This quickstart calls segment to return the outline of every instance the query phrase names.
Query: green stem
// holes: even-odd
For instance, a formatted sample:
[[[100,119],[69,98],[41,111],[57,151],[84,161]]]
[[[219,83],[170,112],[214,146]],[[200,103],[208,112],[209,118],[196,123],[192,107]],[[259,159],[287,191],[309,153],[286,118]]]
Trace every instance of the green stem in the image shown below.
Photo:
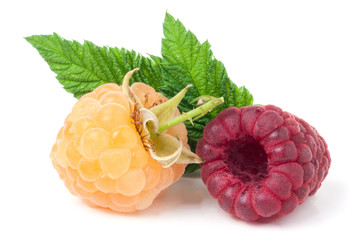
[[[172,119],[164,124],[159,126],[158,132],[159,134],[176,125],[187,120],[193,121],[203,116],[214,108],[220,104],[222,104],[224,101],[223,97],[219,98],[211,97],[207,96],[203,98],[199,97],[200,100],[204,100],[208,102],[206,102],[200,106],[188,112],[184,113],[177,117]]]

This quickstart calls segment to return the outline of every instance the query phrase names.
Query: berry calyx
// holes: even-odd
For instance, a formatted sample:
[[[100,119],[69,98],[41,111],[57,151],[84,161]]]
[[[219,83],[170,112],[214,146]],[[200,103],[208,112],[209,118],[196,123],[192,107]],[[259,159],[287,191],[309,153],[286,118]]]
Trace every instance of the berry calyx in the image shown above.
[[[225,101],[223,98],[217,98],[210,96],[203,96],[197,99],[201,104],[195,109],[180,115],[181,116],[174,117],[174,113],[178,105],[188,90],[192,85],[186,87],[175,96],[169,100],[153,107],[149,109],[144,108],[142,103],[129,87],[129,80],[133,73],[139,69],[134,69],[125,75],[122,86],[124,94],[129,98],[130,108],[132,112],[132,116],[137,120],[137,129],[141,136],[145,147],[149,150],[151,157],[159,162],[164,167],[168,167],[175,163],[175,162],[184,164],[195,163],[201,163],[201,159],[195,154],[186,148],[184,148],[182,143],[175,137],[169,134],[165,133],[165,131],[174,126],[187,120],[193,121],[203,116],[217,106]]]
[[[317,191],[328,172],[331,161],[330,155],[325,141],[312,126],[301,119],[272,105],[264,106],[251,106],[240,108],[232,107],[224,110],[205,127],[203,134],[197,145],[196,152],[204,161],[201,170],[201,177],[212,197],[218,200],[220,207],[229,213],[247,221],[255,221],[272,220],[280,216],[289,214],[300,204]]]

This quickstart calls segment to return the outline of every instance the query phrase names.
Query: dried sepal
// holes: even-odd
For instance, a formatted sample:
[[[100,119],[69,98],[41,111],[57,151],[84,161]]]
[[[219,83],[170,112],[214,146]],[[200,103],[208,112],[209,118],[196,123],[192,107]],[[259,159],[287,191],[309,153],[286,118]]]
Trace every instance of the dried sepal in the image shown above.
[[[211,97],[205,101],[203,105],[187,113],[184,113],[178,117],[174,118],[175,112],[178,105],[188,90],[192,85],[186,87],[175,96],[167,101],[150,109],[146,109],[141,102],[131,90],[129,86],[129,80],[133,73],[140,69],[134,69],[126,74],[123,81],[122,88],[124,93],[130,100],[130,106],[135,125],[142,139],[144,147],[149,151],[152,158],[160,163],[165,169],[175,163],[185,164],[196,163],[201,163],[202,161],[197,155],[186,148],[184,146],[180,140],[166,133],[166,130],[184,121],[189,120],[196,119],[202,116],[215,107],[223,102],[223,98],[215,98]]]
[[[156,160],[165,168],[169,167],[175,163],[184,164],[197,163],[201,163],[202,161],[198,156],[186,148],[184,146],[180,140],[168,134],[163,133],[152,139],[154,145],[154,149],[149,149],[150,154],[152,158]]]

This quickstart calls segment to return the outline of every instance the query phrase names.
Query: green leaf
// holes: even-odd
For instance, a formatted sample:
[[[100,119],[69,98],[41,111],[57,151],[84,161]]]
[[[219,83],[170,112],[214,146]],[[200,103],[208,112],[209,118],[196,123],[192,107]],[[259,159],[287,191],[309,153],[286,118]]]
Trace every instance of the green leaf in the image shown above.
[[[187,165],[187,166],[185,170],[185,174],[189,174],[190,173],[195,172],[201,168],[199,164],[191,164]]]
[[[188,131],[189,144],[194,152],[198,141],[202,136],[203,129],[208,122],[215,117],[224,109],[232,106],[241,107],[253,104],[253,98],[249,91],[244,87],[237,87],[230,79],[222,62],[216,59],[213,55],[208,41],[200,43],[194,34],[185,28],[183,24],[168,13],[166,13],[165,20],[163,26],[164,37],[162,40],[162,46],[161,51],[163,59],[156,58],[161,63],[162,83],[160,90],[165,96],[169,97],[174,96],[178,90],[183,88],[189,84],[193,84],[194,87],[189,89],[187,94],[179,106],[180,111],[186,112],[194,108],[190,101],[202,95],[210,95],[216,97],[224,97],[225,103],[217,107],[208,114],[194,123],[186,122],[186,126]],[[191,165],[187,168],[187,172],[193,171],[196,167]]]
[[[160,67],[152,59],[144,57],[136,52],[127,50],[123,48],[99,47],[88,41],[86,41],[82,44],[76,41],[69,41],[62,38],[55,33],[52,35],[35,35],[24,38],[37,49],[39,53],[49,65],[51,70],[57,74],[56,78],[63,86],[65,90],[73,94],[77,98],[93,90],[100,85],[107,83],[114,83],[121,84],[124,76],[127,72],[135,68],[141,68],[133,76],[130,83],[137,82],[143,82],[151,86],[158,92],[161,80],[161,74]]]
[[[56,77],[63,86],[65,90],[73,94],[77,98],[93,90],[100,85],[111,82],[121,84],[124,76],[127,72],[135,68],[141,68],[130,78],[130,85],[134,82],[143,82],[153,87],[157,91],[161,91],[168,99],[174,96],[182,89],[191,83],[194,87],[189,89],[179,106],[180,112],[187,112],[193,109],[192,100],[202,95],[211,95],[215,97],[223,97],[225,102],[200,119],[192,123],[188,121],[185,123],[188,131],[189,145],[194,152],[198,141],[202,136],[203,129],[210,120],[216,117],[219,112],[228,107],[234,106],[241,107],[253,104],[253,97],[245,87],[237,87],[230,79],[222,62],[214,57],[208,41],[200,43],[194,34],[185,28],[183,24],[167,13],[163,24],[164,36],[161,50],[162,58],[151,55],[147,58],[133,51],[129,51],[123,48],[99,47],[88,41],[81,44],[76,41],[65,40],[55,33],[51,35],[36,35],[24,38],[34,46],[56,74]],[[199,168],[199,165],[189,165],[186,172],[191,172]]]

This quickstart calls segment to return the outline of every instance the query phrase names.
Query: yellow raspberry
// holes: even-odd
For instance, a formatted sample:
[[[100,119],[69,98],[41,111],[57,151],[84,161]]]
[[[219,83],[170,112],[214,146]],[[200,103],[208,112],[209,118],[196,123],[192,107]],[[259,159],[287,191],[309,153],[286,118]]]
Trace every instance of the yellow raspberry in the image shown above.
[[[128,98],[123,92],[121,86],[111,83],[100,86],[92,92],[81,97],[75,105],[66,120],[64,126],[60,130],[55,144],[51,153],[52,162],[59,175],[71,193],[83,199],[90,204],[111,209],[120,212],[131,212],[145,209],[150,206],[157,195],[180,178],[184,171],[185,164],[174,164],[168,168],[164,168],[155,160],[151,156],[144,146],[140,135],[137,130],[135,120],[131,116],[131,111]],[[156,93],[154,89],[142,83],[136,83],[130,88],[147,109],[169,100],[160,93]],[[184,124],[181,123],[168,129],[167,133],[177,137],[188,149],[187,140],[187,132]],[[181,115],[177,109],[176,116]]]
[[[170,100],[158,93],[151,87],[142,83],[135,83],[129,88],[128,81],[137,68],[125,75],[122,87],[113,83],[101,85],[93,91],[81,97],[65,120],[64,126],[60,130],[50,155],[54,167],[70,192],[91,205],[110,209],[121,212],[132,212],[148,208],[157,196],[183,175],[186,163],[201,163],[200,158],[189,150],[187,143],[187,131],[182,121],[196,119],[204,115],[210,110],[223,102],[222,98],[217,99],[209,96],[199,100],[203,105],[189,112],[181,114],[176,108],[190,86],[188,86]]]

